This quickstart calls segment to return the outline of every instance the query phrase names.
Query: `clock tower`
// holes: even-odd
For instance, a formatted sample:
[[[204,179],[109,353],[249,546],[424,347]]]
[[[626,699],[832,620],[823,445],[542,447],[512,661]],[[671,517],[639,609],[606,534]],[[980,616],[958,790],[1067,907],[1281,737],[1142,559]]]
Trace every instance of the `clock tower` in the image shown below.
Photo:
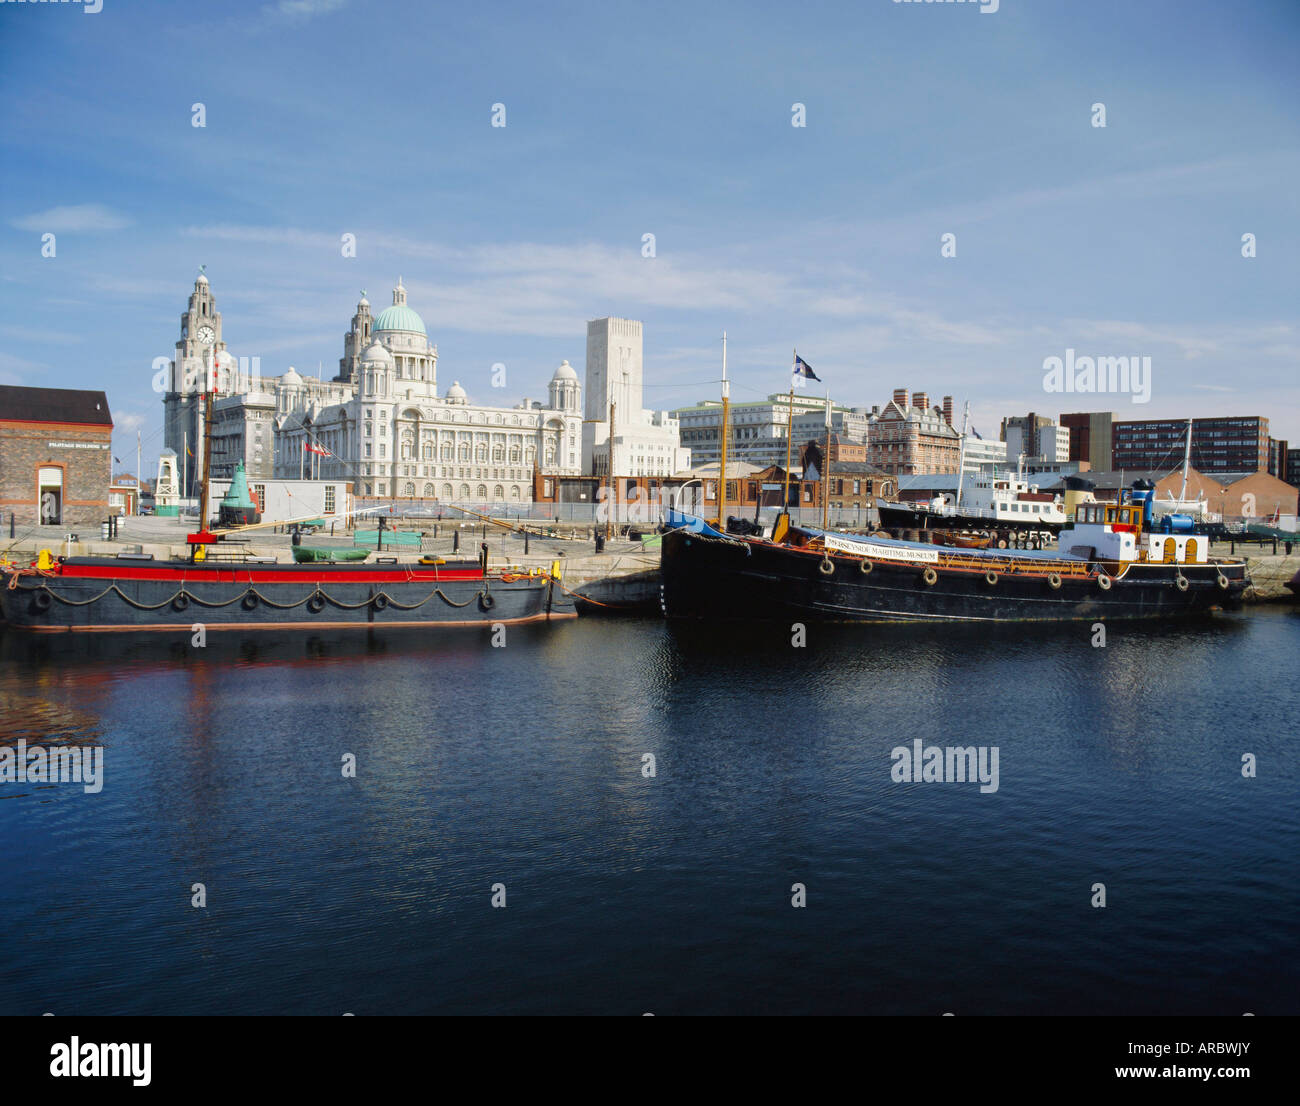
[[[198,411],[199,403],[196,397],[204,390],[207,368],[226,345],[222,338],[222,322],[206,276],[201,269],[185,312],[181,317],[180,337],[175,346],[175,356],[170,367],[169,389],[164,396],[165,420],[165,445],[176,453],[183,486],[188,492],[195,487],[196,458],[200,456]]]

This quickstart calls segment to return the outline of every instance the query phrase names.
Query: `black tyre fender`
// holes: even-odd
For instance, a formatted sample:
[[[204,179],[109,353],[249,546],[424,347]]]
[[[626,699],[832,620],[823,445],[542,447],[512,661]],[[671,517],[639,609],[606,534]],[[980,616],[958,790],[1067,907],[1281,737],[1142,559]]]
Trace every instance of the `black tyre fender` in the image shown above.
[[[819,565],[819,572],[823,575],[828,576],[833,575],[835,568],[834,563],[828,558],[823,558]]]
[[[308,610],[314,613],[318,613],[325,608],[325,599],[318,591],[310,597],[307,602]]]
[[[52,598],[47,587],[43,587],[34,591],[32,598],[32,604],[37,611],[43,612],[49,609],[52,603]]]
[[[924,584],[928,586],[932,586],[938,581],[938,572],[932,567],[927,567],[922,574],[921,578]]]
[[[241,604],[244,609],[250,611],[256,608],[258,604],[258,597],[250,590],[242,597]]]
[[[371,600],[371,604],[375,610],[383,610],[387,608],[389,604],[388,597],[382,592],[373,596]]]
[[[482,610],[489,611],[495,607],[496,603],[495,599],[489,592],[484,592],[479,594],[479,604]]]
[[[190,604],[189,596],[182,592],[173,598],[172,606],[176,611],[182,611],[188,608]]]

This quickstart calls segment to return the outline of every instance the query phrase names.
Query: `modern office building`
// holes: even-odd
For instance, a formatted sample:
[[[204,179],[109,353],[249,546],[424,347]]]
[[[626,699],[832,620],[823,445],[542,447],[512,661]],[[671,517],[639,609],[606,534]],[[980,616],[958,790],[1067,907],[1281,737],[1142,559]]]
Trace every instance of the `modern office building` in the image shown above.
[[[1114,412],[1078,412],[1060,414],[1059,425],[1066,427],[1069,433],[1069,445],[1068,460],[1085,463],[1092,469],[1108,471],[1111,467],[1112,435],[1113,425],[1117,417]]]
[[[609,317],[590,321],[587,326],[586,365],[586,404],[582,427],[582,471],[597,477],[620,476],[665,477],[689,466],[692,454],[681,443],[679,422],[671,412],[643,408],[643,327],[640,321]]]
[[[1268,471],[1270,456],[1268,419],[1260,416],[1237,416],[1192,419],[1191,464],[1200,471],[1207,473],[1230,473]],[[1188,428],[1188,419],[1116,421],[1113,425],[1112,469],[1168,469],[1182,465],[1186,447]]]
[[[729,404],[728,460],[734,459],[764,467],[775,464],[785,466],[787,462],[787,428],[792,429],[791,465],[797,460],[801,443],[813,438],[825,439],[825,398],[795,394],[792,403],[788,392],[770,395],[762,401]],[[683,447],[690,448],[692,465],[721,461],[722,401],[710,399],[670,413],[680,424]],[[848,450],[855,445],[866,448],[869,414],[861,409],[837,405],[832,401],[832,436]]]
[[[1026,464],[1042,461],[1050,463],[1067,462],[1070,458],[1070,434],[1067,427],[1058,424],[1048,417],[1031,412],[1025,416],[1016,416],[1005,418],[1002,423],[1000,437],[1006,445],[1008,466],[1018,465],[1020,456],[1024,456]]]

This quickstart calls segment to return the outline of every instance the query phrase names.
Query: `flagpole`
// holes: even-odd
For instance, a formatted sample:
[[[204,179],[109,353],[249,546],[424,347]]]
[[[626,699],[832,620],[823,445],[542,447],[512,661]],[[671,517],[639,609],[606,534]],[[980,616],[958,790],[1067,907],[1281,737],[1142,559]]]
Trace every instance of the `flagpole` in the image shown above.
[[[137,472],[136,476],[137,484],[136,504],[135,515],[141,514],[142,480],[141,472],[142,466],[142,446],[141,431],[137,430]]]

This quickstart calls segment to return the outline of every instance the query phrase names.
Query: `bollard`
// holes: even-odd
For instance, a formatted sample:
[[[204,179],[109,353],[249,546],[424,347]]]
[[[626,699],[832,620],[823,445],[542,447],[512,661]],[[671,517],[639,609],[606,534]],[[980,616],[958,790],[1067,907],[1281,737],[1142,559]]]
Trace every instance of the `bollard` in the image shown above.
[[[453,552],[458,552],[460,547],[460,530],[453,531]]]
[[[9,532],[9,536],[12,540],[15,536],[15,531],[16,513],[11,511]]]
[[[529,552],[529,532],[525,530],[524,535],[524,552],[527,556]]]

